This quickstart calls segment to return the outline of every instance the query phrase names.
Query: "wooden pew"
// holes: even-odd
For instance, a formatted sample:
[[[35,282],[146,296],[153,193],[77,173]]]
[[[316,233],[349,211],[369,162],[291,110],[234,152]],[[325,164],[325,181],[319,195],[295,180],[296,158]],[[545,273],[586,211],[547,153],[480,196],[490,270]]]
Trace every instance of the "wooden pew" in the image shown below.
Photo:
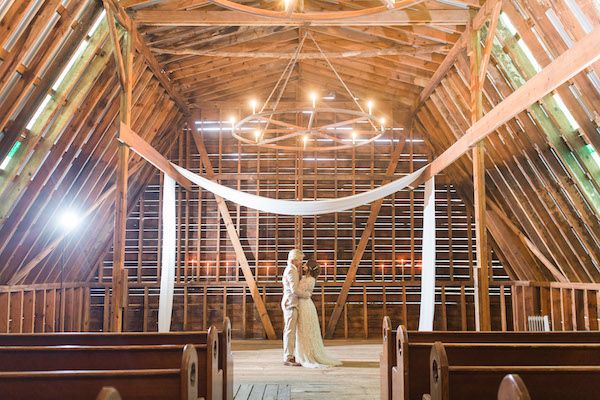
[[[386,315],[383,320],[382,332],[383,340],[383,349],[380,355],[380,390],[381,392],[380,396],[381,400],[392,400],[392,369],[396,364],[396,331],[392,329],[391,319]]]
[[[159,333],[153,332],[97,333],[58,333],[36,334],[0,334],[0,346],[46,346],[67,345],[100,346],[143,345],[183,345],[187,344],[202,345],[207,343],[208,331],[199,332],[181,332]],[[229,318],[225,318],[222,330],[218,331],[219,356],[218,363],[218,368],[223,371],[222,396],[223,400],[233,400],[233,357],[231,347],[231,326]]]
[[[600,365],[478,365],[474,363],[467,365],[455,365],[446,352],[445,346],[440,342],[436,342],[431,350],[430,365],[431,374],[430,381],[431,386],[430,390],[431,400],[480,400],[495,399],[497,395],[497,389],[505,375],[509,373],[519,374],[525,383],[532,398],[547,400],[562,400],[567,399],[590,400],[598,398],[598,383],[600,383]]]
[[[579,355],[583,352],[582,348],[593,348],[600,340],[600,332],[456,332],[452,331],[442,332],[425,332],[407,331],[401,324],[397,329],[395,336],[396,343],[395,348],[396,352],[395,359],[396,365],[392,367],[392,399],[403,400],[421,400],[422,395],[429,391],[429,358],[431,347],[437,340],[447,344],[453,343],[452,347],[447,350],[453,353],[460,352],[460,343],[467,347],[472,347],[477,344],[482,345],[531,343],[536,344],[566,343],[587,345],[578,349]],[[496,354],[501,353],[501,350],[496,350]]]
[[[155,369],[115,370],[78,370],[10,372],[0,372],[0,392],[3,398],[14,400],[28,400],[32,399],[41,400],[79,400],[94,399],[100,390],[105,387],[113,387],[118,391],[124,400],[198,400],[198,363],[196,349],[191,345],[186,345],[181,355],[179,368]]]
[[[122,400],[120,395],[118,391],[113,387],[103,387],[96,398],[96,400]]]
[[[8,372],[27,371],[80,370],[125,370],[148,369],[169,369],[178,368],[181,361],[181,355],[184,345],[170,345],[82,346],[0,346],[0,371]],[[197,354],[198,395],[209,400],[222,400],[223,373],[218,367],[218,339],[216,329],[212,327],[208,330],[207,343],[194,346]]]
[[[502,380],[498,392],[498,400],[531,400],[529,393],[526,386],[520,376],[515,374],[507,374]]]

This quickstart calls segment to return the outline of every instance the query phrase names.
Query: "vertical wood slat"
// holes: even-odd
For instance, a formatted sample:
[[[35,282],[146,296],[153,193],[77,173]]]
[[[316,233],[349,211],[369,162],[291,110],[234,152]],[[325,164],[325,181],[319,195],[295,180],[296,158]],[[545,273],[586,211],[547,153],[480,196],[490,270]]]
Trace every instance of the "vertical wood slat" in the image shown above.
[[[10,324],[9,325],[10,319],[10,292],[2,292],[0,295],[0,333],[8,333]]]
[[[35,309],[35,290],[28,290],[23,292],[23,312],[22,333],[33,333],[34,329]]]
[[[504,333],[507,329],[506,306],[505,290],[505,286],[504,285],[500,285],[500,307],[501,325],[501,329]]]
[[[19,290],[10,294],[11,298],[10,303],[10,327],[9,329],[10,333],[22,333],[23,323],[23,291]]]
[[[35,312],[33,332],[38,333],[44,333],[45,325],[45,312],[46,296],[47,290],[37,290],[35,297]]]
[[[55,332],[56,306],[56,289],[50,289],[46,291],[45,308],[45,313],[44,332]]]

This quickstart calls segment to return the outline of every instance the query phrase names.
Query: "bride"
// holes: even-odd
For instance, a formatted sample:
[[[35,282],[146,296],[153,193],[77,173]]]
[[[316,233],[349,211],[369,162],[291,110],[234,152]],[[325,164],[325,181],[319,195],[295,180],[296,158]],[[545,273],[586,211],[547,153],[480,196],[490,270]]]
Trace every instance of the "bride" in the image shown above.
[[[306,298],[299,298],[298,309],[298,320],[295,353],[295,360],[304,367],[311,368],[319,368],[342,365],[341,362],[327,355],[322,339],[318,317],[315,305],[310,297],[312,295],[316,280],[320,272],[320,266],[315,260],[309,260],[305,265],[303,269],[304,275],[298,284],[298,290],[307,294]]]

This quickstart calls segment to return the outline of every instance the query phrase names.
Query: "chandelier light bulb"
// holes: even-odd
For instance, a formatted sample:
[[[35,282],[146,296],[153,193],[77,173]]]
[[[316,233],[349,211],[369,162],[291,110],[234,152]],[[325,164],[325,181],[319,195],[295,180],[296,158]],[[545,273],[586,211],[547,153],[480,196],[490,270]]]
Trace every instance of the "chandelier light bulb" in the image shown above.
[[[308,135],[304,135],[303,138],[304,149],[305,148],[306,148],[308,141]]]
[[[356,139],[357,135],[355,131],[352,131],[352,136],[351,134],[352,139],[352,143],[353,145],[356,144]]]
[[[285,0],[283,1],[284,5],[284,10],[289,11],[292,5],[293,1],[294,0]]]
[[[256,99],[252,99],[250,102],[250,104],[252,109],[252,113],[255,114],[256,114],[257,103]]]
[[[384,131],[385,118],[383,117],[381,117],[380,120],[381,127],[381,131]]]
[[[372,115],[373,103],[372,99],[371,101],[370,99],[367,103],[367,104],[369,115]]]
[[[258,142],[260,138],[261,134],[260,130],[255,130],[254,133],[255,138],[256,142]]]

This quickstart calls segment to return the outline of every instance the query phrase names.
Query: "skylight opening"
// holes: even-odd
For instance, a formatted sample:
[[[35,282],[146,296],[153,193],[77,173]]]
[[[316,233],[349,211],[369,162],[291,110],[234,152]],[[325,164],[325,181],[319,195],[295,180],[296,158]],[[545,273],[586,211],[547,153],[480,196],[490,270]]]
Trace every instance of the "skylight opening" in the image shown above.
[[[523,39],[518,39],[517,43],[522,50],[525,55],[532,65],[536,72],[540,72],[542,69],[541,65],[539,64],[531,51],[524,41]]]
[[[554,93],[553,98],[556,102],[560,110],[565,116],[572,128],[575,130],[579,129],[579,126],[577,122],[569,110],[566,106],[560,95]]]
[[[589,71],[591,72],[587,73],[587,77],[589,78],[596,90],[597,91],[600,93],[600,80],[595,72],[596,71]]]
[[[592,26],[589,21],[587,17],[583,12],[577,3],[573,0],[565,0],[566,4],[580,24],[583,29],[586,33],[590,33],[592,30]]]
[[[553,9],[549,8],[546,14],[547,18],[548,18],[563,40],[567,47],[571,48],[573,45],[573,41],[566,31],[563,25],[556,14]]]
[[[600,167],[600,156],[592,144],[587,144],[585,147],[585,148],[590,154],[592,158],[599,167]]]
[[[14,156],[21,145],[21,141],[17,141],[13,146],[6,157],[5,158],[0,166],[0,170],[5,170],[8,165]]]
[[[67,64],[63,69],[61,73],[53,85],[52,90],[56,91],[68,74],[75,63],[82,54],[89,44],[88,40],[83,40],[75,52],[72,56]]]
[[[37,109],[32,117],[27,124],[26,127],[27,130],[31,130],[31,129],[52,98],[51,94],[47,94],[43,101]]]
[[[93,36],[96,31],[100,25],[100,24],[105,16],[106,12],[107,11],[103,10],[102,11],[96,19],[92,25],[92,26],[88,32],[88,37],[89,37]]]
[[[502,12],[500,15],[500,19],[503,25],[508,29],[512,36],[514,36],[517,32],[517,30],[510,19],[506,13]]]

